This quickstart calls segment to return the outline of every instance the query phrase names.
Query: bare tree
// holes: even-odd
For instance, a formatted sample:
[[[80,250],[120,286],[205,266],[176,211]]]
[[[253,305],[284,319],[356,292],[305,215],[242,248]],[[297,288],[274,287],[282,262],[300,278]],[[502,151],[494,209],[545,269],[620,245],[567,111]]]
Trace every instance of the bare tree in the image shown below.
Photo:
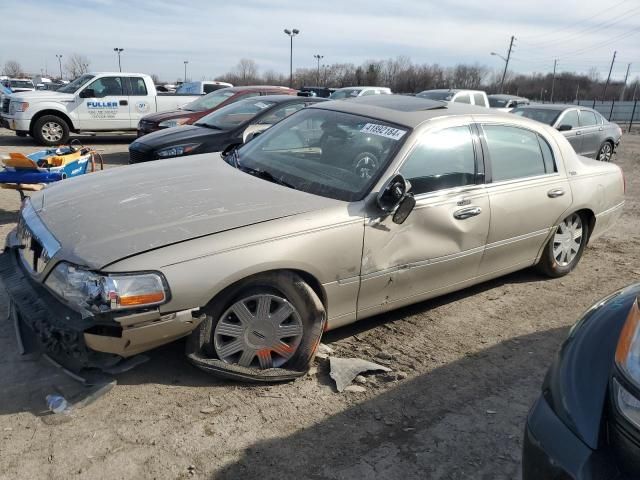
[[[13,60],[8,60],[5,64],[3,70],[4,75],[11,77],[19,77],[23,75],[23,71],[21,65],[17,61]]]
[[[154,84],[154,85],[158,85],[162,83],[161,82],[158,75],[156,74],[150,74],[151,78]]]
[[[70,56],[65,64],[65,70],[68,74],[69,78],[74,79],[80,76],[86,72],[87,74],[90,63],[89,59],[85,56],[77,53],[75,53]]]
[[[239,62],[235,68],[235,73],[238,78],[238,84],[245,85],[250,83],[254,83],[258,75],[258,68],[256,62],[253,60],[245,58],[242,58]]]

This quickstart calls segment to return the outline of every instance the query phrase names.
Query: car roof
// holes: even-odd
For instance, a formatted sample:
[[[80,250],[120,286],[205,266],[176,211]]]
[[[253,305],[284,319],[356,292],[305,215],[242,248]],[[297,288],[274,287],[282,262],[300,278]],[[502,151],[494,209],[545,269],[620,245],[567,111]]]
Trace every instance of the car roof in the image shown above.
[[[455,93],[464,92],[485,93],[485,92],[481,90],[463,89],[450,88],[448,89],[430,89],[421,91],[420,93],[429,92],[450,92]]]
[[[307,97],[291,95],[264,95],[266,96],[252,97],[240,101],[250,102],[251,101],[268,101],[276,103],[280,103],[296,101],[311,102],[318,102],[327,101],[328,99],[316,97]]]
[[[555,110],[559,111],[568,109],[573,108],[578,108],[593,111],[595,111],[589,107],[579,105],[565,104],[531,104],[529,105],[525,105],[516,107],[519,109],[538,109]]]
[[[525,97],[517,96],[516,95],[502,94],[492,94],[488,95],[488,98],[497,99],[503,99],[505,100],[516,99],[529,100]]]
[[[265,85],[252,85],[248,86],[241,86],[227,87],[223,89],[216,90],[216,92],[223,90],[237,92],[242,91],[265,90],[275,90],[288,91],[293,90],[288,87],[281,86]]]
[[[480,114],[487,115],[488,108],[468,104],[450,103],[410,96],[392,95],[363,96],[347,100],[333,100],[311,108],[327,109],[375,118],[408,127],[414,128],[426,121],[437,117]],[[506,114],[493,114],[499,116]]]
[[[370,86],[346,86],[348,87],[343,87],[338,89],[338,90],[351,89],[357,90],[370,89],[387,89],[390,87]]]

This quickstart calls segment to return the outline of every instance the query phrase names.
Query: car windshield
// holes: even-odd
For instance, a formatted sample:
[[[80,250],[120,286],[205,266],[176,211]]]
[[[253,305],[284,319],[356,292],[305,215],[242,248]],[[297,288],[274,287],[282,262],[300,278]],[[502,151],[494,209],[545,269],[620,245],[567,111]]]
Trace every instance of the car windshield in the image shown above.
[[[313,108],[300,110],[241,147],[234,156],[239,168],[251,173],[258,174],[301,191],[345,201],[360,201],[371,189],[409,134],[409,129],[380,120],[340,112]]]
[[[79,88],[83,86],[92,79],[94,78],[94,75],[86,74],[77,78],[68,84],[56,90],[61,93],[75,93]]]
[[[34,84],[30,81],[24,80],[10,80],[9,84],[11,88],[34,88]]]
[[[213,109],[231,97],[237,94],[237,91],[230,91],[226,89],[221,89],[208,94],[194,101],[189,103],[182,108],[185,110],[199,112]]]
[[[360,89],[348,88],[346,89],[341,89],[334,92],[330,95],[330,99],[342,99],[354,97],[357,97],[360,91]]]
[[[417,97],[429,99],[434,100],[449,101],[454,97],[454,92],[448,91],[440,91],[437,90],[433,91],[425,91],[421,92],[416,95]]]
[[[493,98],[489,97],[489,103],[490,107],[495,108],[504,108],[509,104],[510,100],[511,99],[501,99]]]
[[[562,110],[551,109],[537,108],[516,108],[512,110],[511,109],[511,113],[538,121],[548,125],[553,125],[562,111]]]
[[[276,104],[270,101],[262,100],[258,97],[241,101],[234,103],[215,111],[199,120],[195,125],[203,126],[221,130],[229,130],[241,124],[251,121],[256,115]]]

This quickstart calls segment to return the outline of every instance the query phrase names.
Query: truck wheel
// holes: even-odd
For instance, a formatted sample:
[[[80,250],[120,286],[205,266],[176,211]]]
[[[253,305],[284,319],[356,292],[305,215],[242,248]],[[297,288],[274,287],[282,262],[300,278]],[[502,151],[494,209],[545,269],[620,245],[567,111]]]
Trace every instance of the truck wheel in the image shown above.
[[[44,115],[36,120],[32,129],[33,135],[39,144],[46,146],[55,146],[66,143],[69,137],[69,127],[65,121],[59,117],[54,115]]]

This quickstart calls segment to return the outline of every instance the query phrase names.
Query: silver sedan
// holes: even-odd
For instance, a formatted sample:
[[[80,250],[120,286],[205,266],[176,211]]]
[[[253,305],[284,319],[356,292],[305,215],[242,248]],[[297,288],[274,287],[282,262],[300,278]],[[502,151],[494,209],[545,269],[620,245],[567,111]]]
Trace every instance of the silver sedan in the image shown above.
[[[119,168],[60,182],[32,196],[22,209],[18,229],[11,233],[0,261],[0,273],[9,292],[17,323],[26,325],[58,361],[73,370],[108,367],[121,360],[187,335],[188,359],[205,370],[242,379],[281,380],[305,373],[324,331],[533,266],[552,278],[572,272],[588,244],[614,224],[624,205],[624,180],[619,166],[579,157],[558,130],[525,118],[468,105],[389,95],[379,95],[317,104],[291,115],[225,158],[209,154]]]

